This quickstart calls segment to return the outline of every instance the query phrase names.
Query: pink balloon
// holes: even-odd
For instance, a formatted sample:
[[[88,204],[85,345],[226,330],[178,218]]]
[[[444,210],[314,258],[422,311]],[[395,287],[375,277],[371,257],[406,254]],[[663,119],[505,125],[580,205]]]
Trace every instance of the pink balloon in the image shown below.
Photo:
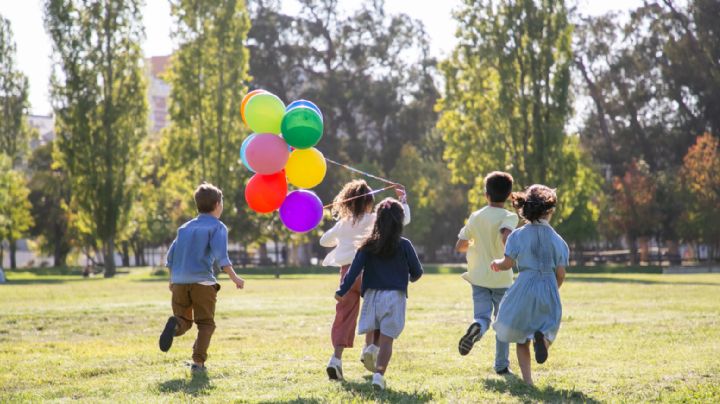
[[[288,145],[280,136],[273,134],[258,134],[248,143],[245,153],[246,159],[248,164],[257,174],[268,175],[276,173],[284,169],[289,157]]]

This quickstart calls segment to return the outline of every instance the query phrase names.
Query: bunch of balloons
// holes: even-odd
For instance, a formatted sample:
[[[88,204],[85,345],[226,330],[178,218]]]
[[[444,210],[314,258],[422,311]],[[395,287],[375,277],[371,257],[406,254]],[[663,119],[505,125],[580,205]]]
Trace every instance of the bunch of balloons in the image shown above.
[[[315,228],[322,220],[323,206],[319,197],[313,192],[308,190],[320,184],[324,178],[327,170],[326,162],[322,153],[314,147],[320,141],[323,131],[323,117],[319,108],[312,102],[305,100],[294,101],[286,107],[282,100],[275,95],[263,90],[255,90],[250,92],[243,98],[240,109],[242,120],[254,133],[247,137],[242,144],[240,155],[243,164],[251,171],[255,173],[245,186],[245,198],[250,208],[259,213],[270,213],[279,209],[279,215],[282,223],[293,232],[306,232]],[[288,183],[299,189],[288,192]]]

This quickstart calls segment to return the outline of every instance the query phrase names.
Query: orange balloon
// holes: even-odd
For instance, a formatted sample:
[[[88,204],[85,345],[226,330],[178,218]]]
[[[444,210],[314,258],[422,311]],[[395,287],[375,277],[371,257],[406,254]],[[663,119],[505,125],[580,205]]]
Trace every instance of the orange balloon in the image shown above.
[[[285,171],[283,170],[275,174],[267,175],[255,174],[248,182],[245,188],[245,198],[250,208],[257,213],[269,213],[274,211],[280,207],[286,198],[288,188]]]
[[[266,91],[261,89],[258,89],[251,91],[245,95],[241,103],[240,111],[242,120],[247,126],[247,124],[245,116],[245,107],[249,100],[255,95],[266,92]]]

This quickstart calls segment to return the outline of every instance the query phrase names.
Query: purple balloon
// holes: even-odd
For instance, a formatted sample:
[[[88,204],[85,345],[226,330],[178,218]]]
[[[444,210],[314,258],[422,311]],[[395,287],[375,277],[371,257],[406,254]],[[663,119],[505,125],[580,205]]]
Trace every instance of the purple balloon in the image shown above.
[[[321,200],[314,192],[306,190],[295,190],[287,195],[285,200],[279,210],[280,219],[287,228],[294,232],[303,233],[314,229],[321,222],[323,215],[323,206]]]

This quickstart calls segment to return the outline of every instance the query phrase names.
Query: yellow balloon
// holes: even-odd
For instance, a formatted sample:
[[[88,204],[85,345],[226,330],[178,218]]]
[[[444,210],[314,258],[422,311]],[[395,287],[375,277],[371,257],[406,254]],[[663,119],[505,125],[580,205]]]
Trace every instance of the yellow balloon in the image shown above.
[[[285,169],[287,177],[289,183],[299,188],[309,189],[314,187],[321,183],[326,175],[327,167],[323,154],[315,148],[297,149],[292,152],[286,165]]]

